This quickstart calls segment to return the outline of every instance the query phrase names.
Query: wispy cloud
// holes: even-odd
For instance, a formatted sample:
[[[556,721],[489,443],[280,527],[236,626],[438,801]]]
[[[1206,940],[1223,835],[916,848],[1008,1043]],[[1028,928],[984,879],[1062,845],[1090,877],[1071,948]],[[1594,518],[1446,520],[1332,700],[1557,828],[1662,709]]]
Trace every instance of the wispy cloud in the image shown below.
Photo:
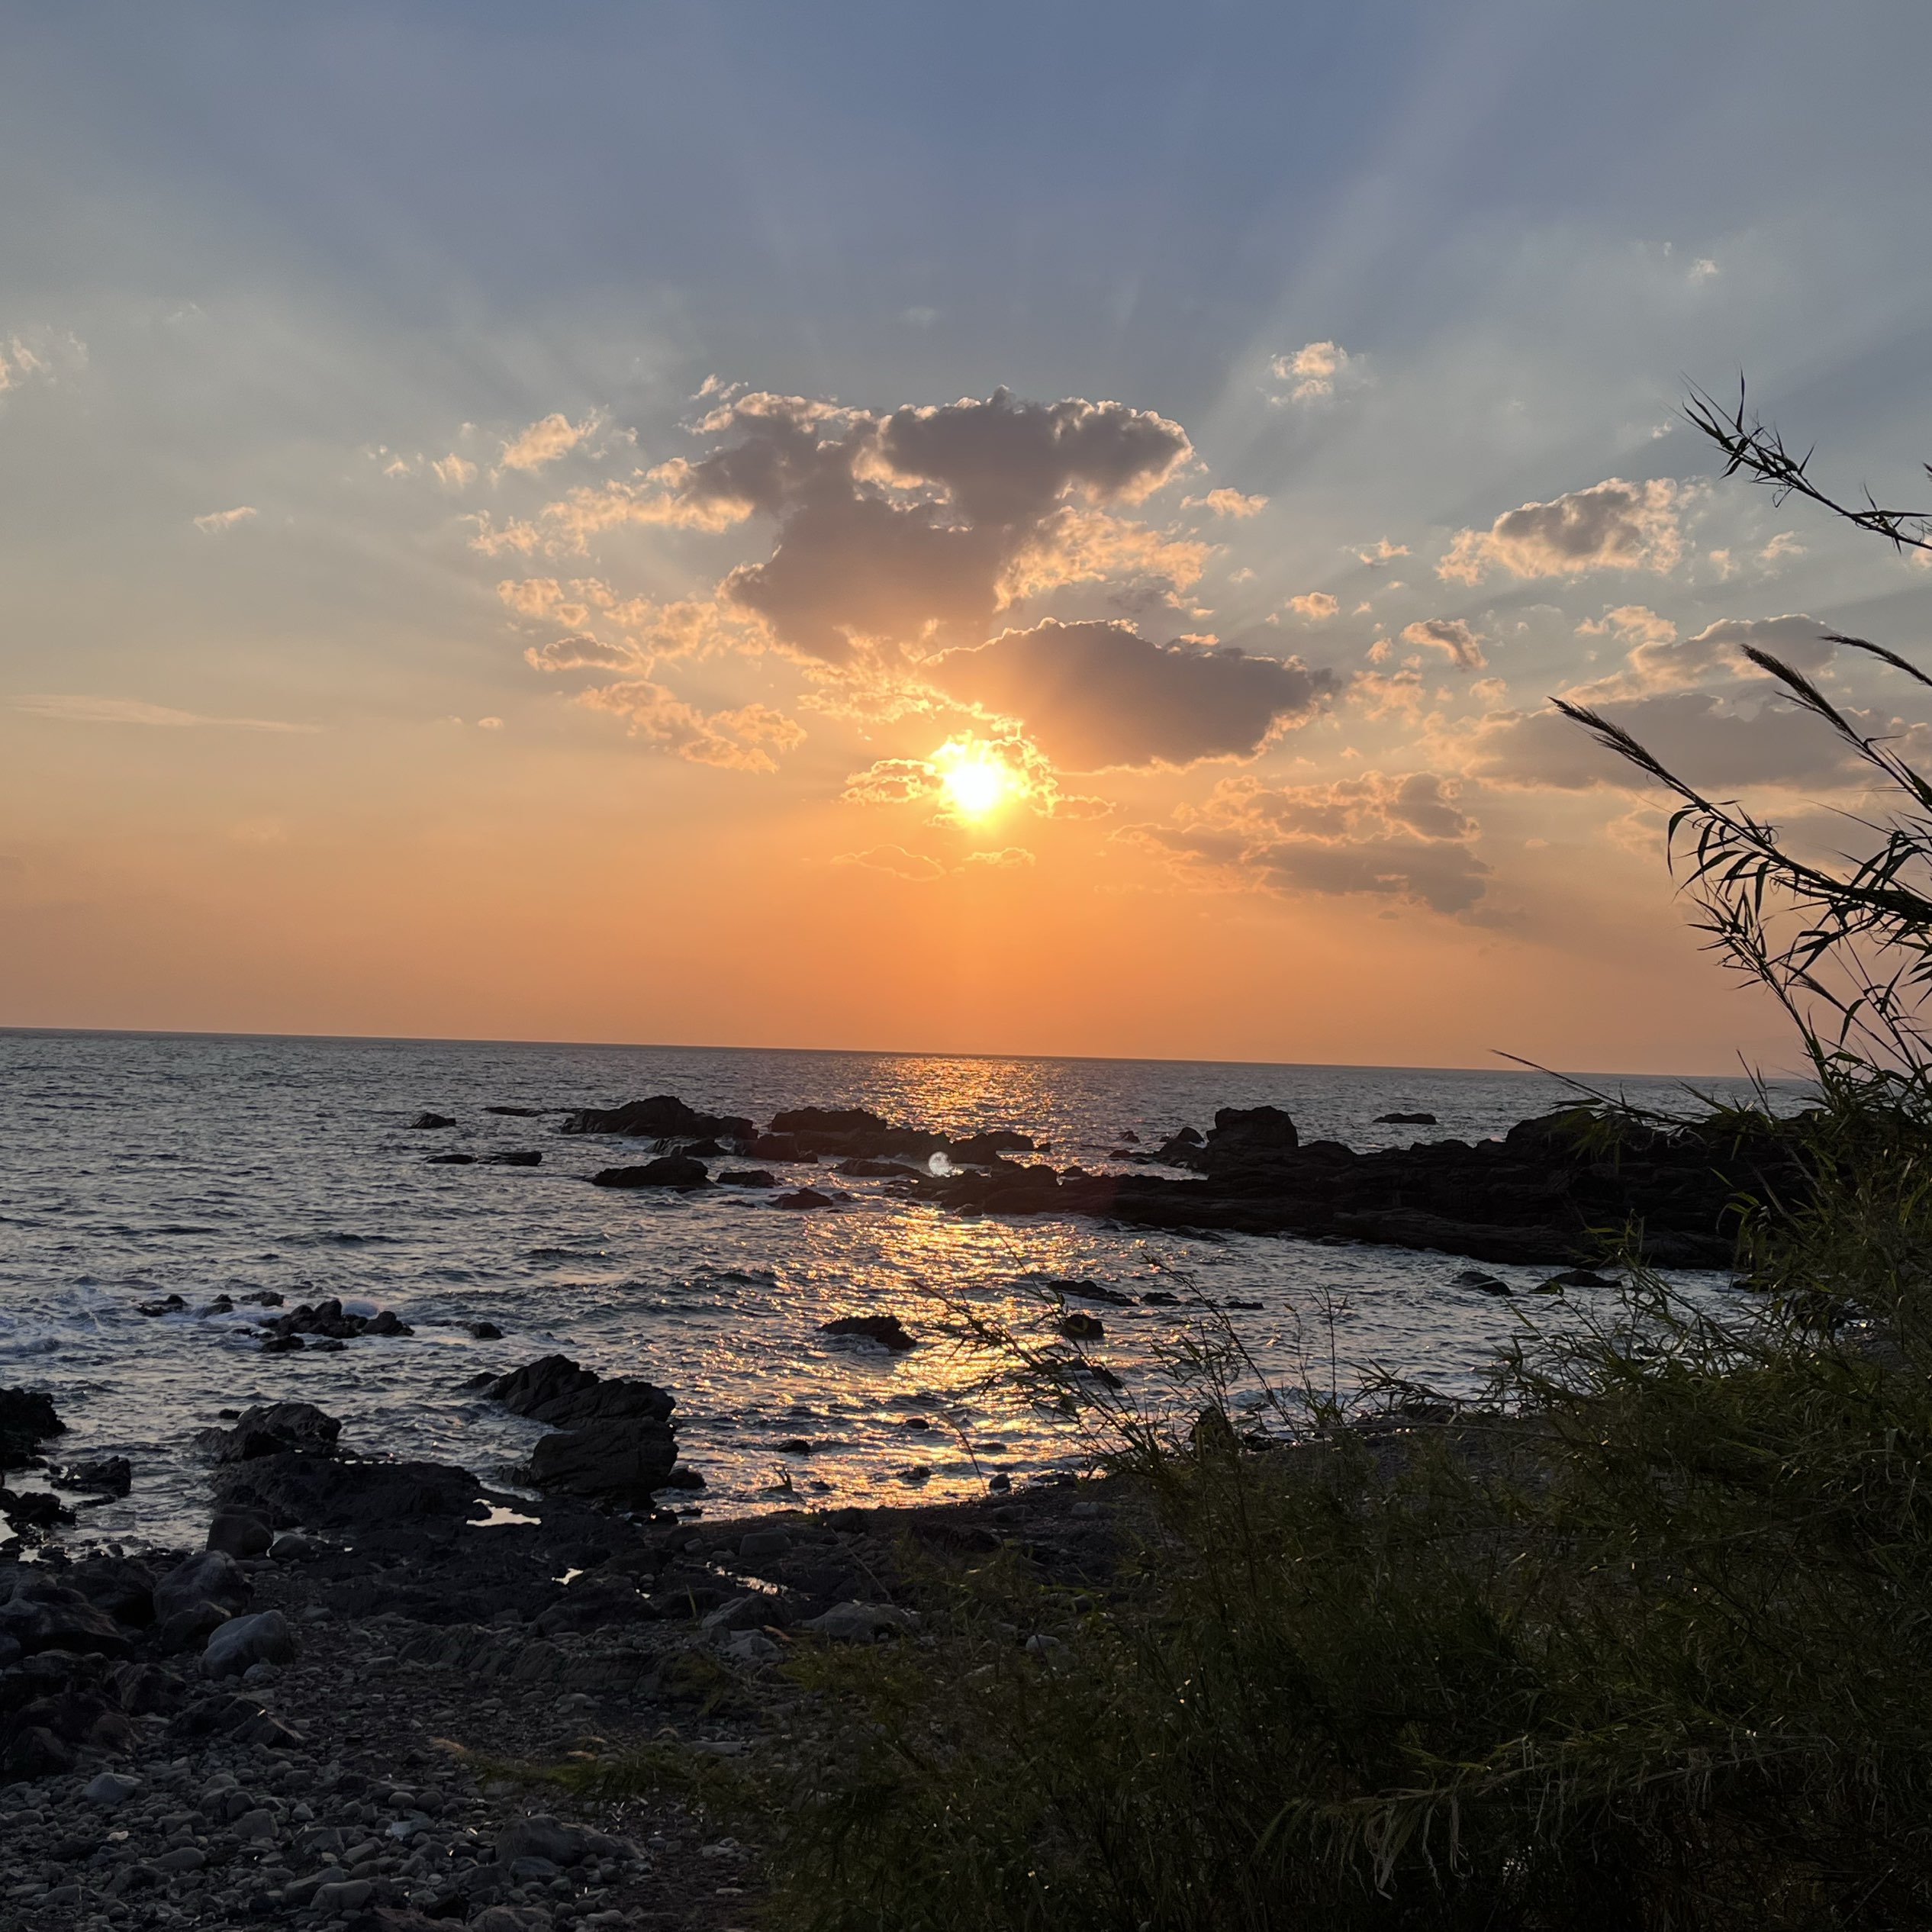
[[[29,713],[73,723],[128,725],[165,728],[220,728],[285,733],[314,733],[323,729],[315,724],[201,714],[136,700],[74,694],[22,694],[8,700],[11,708]]]
[[[542,418],[504,443],[501,459],[502,468],[533,473],[567,454],[578,446],[597,426],[600,417],[594,413],[575,425],[559,411]]]
[[[251,506],[244,505],[197,516],[193,520],[195,527],[207,534],[215,535],[224,533],[258,516],[257,510]]]

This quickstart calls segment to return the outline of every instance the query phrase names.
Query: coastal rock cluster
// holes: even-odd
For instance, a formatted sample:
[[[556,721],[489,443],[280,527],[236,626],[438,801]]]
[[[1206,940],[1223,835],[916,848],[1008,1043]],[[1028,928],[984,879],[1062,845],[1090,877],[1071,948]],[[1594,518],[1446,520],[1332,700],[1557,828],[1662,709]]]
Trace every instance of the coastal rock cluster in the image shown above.
[[[1722,1267],[1734,1257],[1740,1200],[1802,1192],[1804,1180],[1788,1132],[1777,1123],[1743,1116],[1702,1126],[1653,1127],[1581,1106],[1521,1122],[1501,1138],[1473,1142],[1445,1137],[1364,1153],[1328,1139],[1303,1141],[1290,1115],[1273,1106],[1220,1109],[1208,1132],[1183,1127],[1148,1156],[1122,1145],[1121,1158],[1191,1172],[1097,1172],[1009,1157],[1051,1151],[1011,1129],[956,1137],[889,1122],[867,1109],[803,1107],[777,1113],[762,1130],[749,1117],[705,1113],[667,1095],[611,1109],[581,1110],[563,1120],[563,1132],[649,1139],[654,1158],[597,1172],[597,1186],[691,1192],[722,1185],[783,1190],[773,1169],[711,1168],[714,1159],[748,1157],[779,1166],[833,1162],[839,1175],[887,1179],[913,1196],[954,1211],[1011,1215],[1082,1215],[1140,1225],[1384,1243],[1502,1262],[1563,1264],[1589,1259],[1627,1237],[1656,1265]],[[774,1206],[831,1206],[841,1196],[811,1187],[773,1193]],[[1389,1124],[1435,1125],[1428,1115],[1389,1115]]]
[[[1663,1130],[1631,1125],[1578,1107],[1518,1123],[1503,1138],[1472,1143],[1450,1138],[1364,1154],[1327,1140],[1301,1143],[1287,1115],[1266,1107],[1220,1111],[1211,1132],[1177,1135],[1159,1151],[1161,1161],[1194,1170],[1199,1178],[1103,1175],[1004,1162],[980,1173],[924,1177],[912,1184],[919,1193],[950,1208],[994,1212],[1101,1214],[1131,1224],[1380,1242],[1504,1262],[1560,1263],[1587,1259],[1628,1234],[1645,1257],[1657,1265],[1721,1268],[1734,1258],[1740,1199],[1794,1196],[1804,1180],[1789,1138],[1770,1123]]]

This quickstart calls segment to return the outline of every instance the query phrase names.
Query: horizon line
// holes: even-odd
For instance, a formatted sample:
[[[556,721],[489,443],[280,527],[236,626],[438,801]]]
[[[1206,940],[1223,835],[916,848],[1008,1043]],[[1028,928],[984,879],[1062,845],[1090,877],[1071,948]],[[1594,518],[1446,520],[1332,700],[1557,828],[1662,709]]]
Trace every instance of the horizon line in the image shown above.
[[[1489,1067],[1431,1063],[1247,1060],[1154,1055],[1033,1053],[851,1047],[812,1047],[687,1042],[536,1039],[516,1037],[260,1032],[234,1029],[24,1026],[0,1023],[0,1035],[201,1041],[247,1041],[355,1045],[564,1048],[620,1052],[698,1052],[916,1060],[1051,1062],[1125,1065],[1226,1067],[1351,1072],[1427,1072],[1566,1080],[1663,1080],[1689,1083],[1701,1080],[1746,1080],[1757,1077],[1750,1073],[1702,1074],[1649,1070],[1544,1070],[1521,1063]],[[1781,1073],[1763,1077],[1779,1082],[1802,1080],[1802,1074]],[[1499,1061],[1514,1058],[1494,1048]]]

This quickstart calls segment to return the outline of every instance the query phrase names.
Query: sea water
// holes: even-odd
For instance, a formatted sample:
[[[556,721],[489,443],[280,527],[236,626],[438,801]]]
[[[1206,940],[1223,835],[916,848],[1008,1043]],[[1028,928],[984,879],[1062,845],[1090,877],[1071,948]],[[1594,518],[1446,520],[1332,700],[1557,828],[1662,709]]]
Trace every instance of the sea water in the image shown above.
[[[1077,1218],[964,1218],[899,1196],[887,1182],[787,1170],[850,1195],[829,1210],[787,1212],[755,1191],[610,1191],[587,1184],[597,1168],[642,1158],[637,1143],[560,1133],[559,1117],[493,1115],[488,1106],[574,1109],[671,1093],[701,1109],[755,1117],[798,1105],[870,1107],[890,1120],[958,1134],[1009,1126],[1051,1144],[1053,1163],[1122,1171],[1122,1147],[1145,1152],[1224,1106],[1280,1106],[1302,1131],[1367,1150],[1433,1137],[1479,1140],[1576,1097],[1556,1078],[1524,1072],[382,1040],[0,1032],[0,1385],[47,1388],[69,1431],[47,1447],[57,1461],[127,1455],[135,1474],[127,1499],[83,1511],[72,1541],[197,1541],[208,1504],[193,1433],[250,1402],[303,1399],[342,1419],[346,1447],[458,1463],[504,1487],[542,1430],[465,1390],[468,1379],[559,1351],[600,1373],[643,1376],[675,1393],[684,1458],[707,1486],[678,1501],[710,1513],[977,1494],[998,1472],[1016,1483],[1079,1467],[1096,1447],[1095,1424],[1044,1405],[1019,1357],[1055,1346],[1052,1280],[1084,1278],[1132,1296],[1173,1292],[1176,1306],[1084,1303],[1106,1331],[1086,1352],[1121,1379],[1122,1398],[1155,1408],[1174,1394],[1171,1360],[1203,1345],[1246,1357],[1238,1396],[1349,1393],[1380,1373],[1470,1396],[1528,1320],[1547,1327],[1610,1312],[1603,1291],[1509,1299],[1456,1283],[1466,1260],[1380,1246],[1148,1231]],[[340,1353],[261,1354],[262,1307],[208,1308],[260,1291],[399,1314],[414,1335],[352,1340]],[[900,1356],[819,1331],[838,1315],[897,1314],[922,1345]],[[1692,1103],[1680,1083],[1628,1077],[1605,1084],[1637,1103],[1679,1109]],[[429,1165],[430,1154],[539,1149],[539,1167]],[[1550,1270],[1483,1264],[1521,1290]],[[1390,1112],[1435,1113],[1435,1129],[1377,1125]],[[424,1109],[454,1116],[452,1130],[412,1130]],[[1698,1296],[1722,1293],[1717,1277],[1673,1277]],[[184,1310],[156,1318],[137,1309],[173,1293]],[[488,1322],[503,1338],[475,1340],[466,1325]]]

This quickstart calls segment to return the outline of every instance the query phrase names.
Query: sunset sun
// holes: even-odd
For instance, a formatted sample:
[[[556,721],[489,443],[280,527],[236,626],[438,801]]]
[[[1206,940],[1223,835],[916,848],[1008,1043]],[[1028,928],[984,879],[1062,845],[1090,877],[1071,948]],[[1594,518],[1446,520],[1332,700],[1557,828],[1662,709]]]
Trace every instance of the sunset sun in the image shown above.
[[[939,778],[948,805],[959,816],[970,819],[985,819],[1024,795],[1029,787],[1023,775],[991,747],[969,739],[949,742],[934,754],[931,762]]]

